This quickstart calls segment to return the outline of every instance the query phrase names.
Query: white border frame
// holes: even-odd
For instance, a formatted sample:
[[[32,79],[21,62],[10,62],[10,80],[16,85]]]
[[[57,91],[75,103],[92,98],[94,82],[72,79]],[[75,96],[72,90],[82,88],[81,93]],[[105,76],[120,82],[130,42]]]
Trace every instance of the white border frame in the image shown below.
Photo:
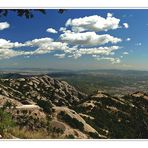
[[[0,0],[0,9],[63,9],[113,9],[148,9],[148,1],[144,0]],[[146,139],[135,139],[129,140],[131,139],[124,140],[118,139],[114,140],[110,139],[104,140],[97,140],[93,139],[89,140],[65,140],[50,139],[48,140],[0,140],[0,147],[9,148],[13,147],[18,148],[36,147],[37,148],[48,147],[52,147],[56,148],[56,147],[60,148],[62,147],[67,148],[71,148],[82,147],[89,148],[98,146],[102,148],[114,148],[118,147],[119,148],[132,147],[137,148],[142,147],[142,148],[147,146],[148,144],[148,140]]]
[[[120,7],[125,8],[129,7],[132,8],[137,8],[144,7],[144,8],[148,7],[148,0],[0,0],[0,7],[3,8],[7,8],[9,7],[14,8],[18,7],[23,8],[36,8],[34,7],[43,8],[80,8],[78,7],[85,8],[91,8],[93,7],[98,8],[102,7],[107,8],[116,8],[114,7],[122,8]]]

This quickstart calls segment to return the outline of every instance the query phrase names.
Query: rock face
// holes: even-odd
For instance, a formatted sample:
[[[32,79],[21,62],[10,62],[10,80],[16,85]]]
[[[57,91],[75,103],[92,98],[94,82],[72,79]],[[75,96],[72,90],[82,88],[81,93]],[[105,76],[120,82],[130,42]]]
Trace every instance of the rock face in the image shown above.
[[[120,98],[111,96],[103,92],[97,92],[97,93],[93,95],[87,100],[78,105],[75,109],[78,112],[83,113],[89,115],[87,116],[83,116],[84,119],[93,127],[95,127],[95,129],[109,138],[148,138],[148,101],[147,99],[148,95],[142,92],[137,92]]]
[[[6,111],[11,113],[13,116],[14,121],[22,128],[24,127],[30,130],[34,130],[42,128],[43,129],[47,129],[48,123],[49,118],[50,118],[51,132],[60,134],[61,139],[62,138],[68,137],[70,136],[74,138],[91,138],[91,136],[84,133],[81,130],[73,128],[66,123],[57,118],[56,117],[53,113],[53,110],[58,106],[61,111],[64,107],[67,107],[67,111],[69,111],[68,107],[70,108],[75,106],[82,100],[88,97],[87,96],[87,95],[81,92],[77,91],[74,87],[63,81],[59,81],[50,77],[46,75],[42,76],[38,76],[22,78],[14,79],[1,79],[0,82],[0,107],[6,106],[4,105],[6,104],[10,104],[6,107]],[[83,121],[85,126],[90,128],[85,121]],[[62,130],[65,128],[64,133],[60,133],[60,129]],[[78,115],[81,120],[83,119]],[[75,119],[78,120],[78,118]]]
[[[106,138],[105,136],[101,135],[93,128],[88,124],[86,122],[82,117],[73,110],[70,109],[66,107],[53,107],[53,114],[52,116],[54,120],[54,127],[57,128],[61,128],[62,131],[63,129],[63,136],[64,134],[67,138],[68,135],[71,135],[76,132],[78,133],[78,137],[76,138],[91,138],[91,137],[93,134],[97,136],[95,137],[102,138]],[[82,132],[84,133],[86,134],[82,134]],[[56,120],[56,124],[55,122]]]
[[[98,91],[91,96],[89,96],[77,90],[66,82],[57,80],[45,75],[41,76],[37,76],[12,79],[0,79],[0,108],[5,108],[5,111],[12,113],[13,119],[20,128],[25,128],[32,131],[37,130],[44,130],[50,133],[52,133],[53,137],[60,138],[80,138],[78,139],[98,138],[148,138],[148,94],[141,92],[137,92],[121,97],[113,97],[108,94],[101,91]]]
[[[36,76],[29,78],[8,79],[1,79],[0,84],[0,94],[1,94],[8,97],[12,97],[20,101],[25,101],[23,100],[31,101],[44,100],[51,100],[53,104],[60,106],[70,106],[76,104],[81,100],[79,99],[83,99],[87,97],[85,94],[78,91],[73,87],[67,83],[63,81],[59,81],[50,77],[46,75],[42,76]]]

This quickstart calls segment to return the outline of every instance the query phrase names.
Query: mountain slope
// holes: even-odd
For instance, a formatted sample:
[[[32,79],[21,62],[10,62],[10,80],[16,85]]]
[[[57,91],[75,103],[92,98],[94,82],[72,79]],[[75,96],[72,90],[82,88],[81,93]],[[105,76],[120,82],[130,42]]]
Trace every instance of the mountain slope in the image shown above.
[[[148,138],[148,99],[147,101],[148,95],[145,94],[141,92],[137,92],[133,94],[128,95],[121,98],[113,97],[105,93],[101,92],[98,92],[94,95],[90,96],[88,100],[78,105],[75,110],[78,112],[86,114],[89,116],[84,118],[88,123],[98,131],[103,134],[103,133],[109,138]]]
[[[7,112],[11,113],[16,124],[19,128],[18,132],[24,129],[31,132],[43,130],[46,135],[40,136],[40,138],[105,138],[148,138],[148,95],[142,92],[138,92],[121,97],[115,97],[103,92],[99,91],[90,96],[81,92],[77,90],[66,82],[57,80],[50,77],[46,75],[36,76],[22,78],[8,79],[0,79],[0,108]],[[10,135],[16,136],[14,131]],[[19,133],[17,138],[22,138]]]

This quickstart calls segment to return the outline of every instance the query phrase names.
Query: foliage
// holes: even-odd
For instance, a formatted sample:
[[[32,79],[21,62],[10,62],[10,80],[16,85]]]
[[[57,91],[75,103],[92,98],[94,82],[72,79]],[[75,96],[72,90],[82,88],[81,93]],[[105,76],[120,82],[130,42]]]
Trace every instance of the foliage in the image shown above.
[[[48,101],[42,100],[38,100],[37,103],[42,109],[43,107],[43,109],[46,113],[50,114],[52,110],[52,104]]]
[[[10,133],[16,137],[23,139],[47,139],[52,138],[51,135],[49,135],[46,131],[42,129],[43,130],[30,130],[23,128],[16,127],[16,128],[11,129]]]
[[[7,109],[8,107],[8,109],[15,108],[16,107],[14,103],[13,105],[12,102],[8,101],[7,100],[3,106],[3,110]]]
[[[62,111],[58,114],[60,115],[62,120],[63,120],[67,123],[72,127],[76,129],[80,129],[82,132],[84,130],[84,126],[83,123],[74,118],[70,117],[69,115]]]
[[[12,118],[11,114],[6,112],[2,109],[0,109],[0,134],[2,134],[2,137],[5,133],[5,132],[9,131],[12,127],[14,127],[15,124],[14,123],[12,119]]]
[[[89,134],[92,138],[97,139],[99,138],[99,135],[97,133],[89,132]]]
[[[70,134],[71,135],[68,135],[64,138],[69,139],[75,139],[74,135]]]
[[[35,12],[40,12],[38,13],[46,14],[46,10],[44,9],[8,9],[10,10],[6,9],[1,9],[0,12],[0,17],[5,16],[7,16],[9,12],[14,12],[17,16],[21,17],[25,17],[25,18],[29,19],[34,17]],[[63,9],[59,9],[58,12],[62,14],[65,10]]]
[[[51,132],[55,133],[59,135],[64,133],[64,131],[62,129],[58,128],[54,128],[56,127],[52,128],[51,127],[50,132]]]
[[[16,120],[16,124],[20,126],[22,128],[26,127],[26,128],[30,130],[34,130],[40,128],[45,129],[46,127],[46,121],[44,120],[42,120],[33,116],[27,115],[28,114],[24,114],[20,115],[15,118]]]

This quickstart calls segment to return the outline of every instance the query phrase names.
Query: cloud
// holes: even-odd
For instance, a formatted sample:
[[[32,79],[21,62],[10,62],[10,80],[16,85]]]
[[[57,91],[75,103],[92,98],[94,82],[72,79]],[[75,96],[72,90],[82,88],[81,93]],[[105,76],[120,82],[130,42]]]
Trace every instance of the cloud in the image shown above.
[[[119,49],[121,47],[117,46],[113,46],[109,47],[105,47],[91,48],[80,48],[78,52],[82,54],[99,54],[102,55],[100,54],[104,55],[108,55],[112,54],[112,52]]]
[[[131,41],[131,38],[127,38],[126,41]]]
[[[10,40],[0,39],[0,59],[6,59],[17,56],[22,55],[32,54],[30,53],[32,52],[19,51],[13,49],[15,48],[23,47],[26,45],[21,43],[15,42],[11,42]]]
[[[4,49],[15,48],[21,47],[24,45],[22,43],[16,42],[12,42],[9,40],[7,40],[0,38],[0,49]]]
[[[44,54],[49,53],[54,50],[61,50],[66,52],[69,48],[67,43],[63,43],[61,42],[55,41],[51,38],[45,37],[47,38],[35,39],[31,41],[28,41],[24,43],[25,46],[36,47],[36,50],[34,50],[33,54]],[[70,50],[72,50],[71,47]]]
[[[124,55],[128,55],[130,53],[126,52],[123,52]]]
[[[91,31],[97,31],[95,32],[102,31],[114,30],[118,28],[119,28],[120,19],[118,19],[114,17],[113,17],[111,13],[108,13],[106,18],[104,18],[100,16],[96,15],[90,16],[86,16],[82,18],[68,19],[65,25],[66,25],[66,27],[70,26],[72,27],[72,31],[77,32],[81,32],[90,30]]]
[[[54,54],[54,56],[57,56],[59,58],[64,58],[65,56],[65,54]]]
[[[114,51],[118,50],[119,49],[121,48],[118,46],[112,46],[110,47],[105,47],[91,48],[82,48],[78,49],[73,52],[72,52],[70,57],[78,58],[82,56],[83,55],[92,55],[94,58],[94,55],[98,55],[96,56],[101,55],[114,55]]]
[[[59,31],[64,32],[66,31],[66,27],[60,27]]]
[[[61,51],[65,53],[63,54],[71,54],[75,51],[77,50],[77,46],[75,46],[69,47],[67,43],[57,42],[59,41],[54,41],[53,39],[49,38],[45,37],[47,38],[34,39],[34,40],[23,42],[25,43],[12,42],[8,40],[2,39],[0,39],[0,59],[5,59],[18,56],[23,56],[28,57],[32,55],[36,55],[45,54],[57,51]],[[58,56],[60,58],[64,57],[64,55],[57,54],[54,56]],[[29,48],[28,47],[32,47],[34,48],[29,50],[25,50],[25,48]],[[21,49],[18,50],[19,47],[23,47],[24,48],[23,50]]]
[[[127,28],[125,29],[129,28],[129,27],[128,23],[123,23],[124,28]]]
[[[0,59],[4,59],[22,55],[27,56],[40,54],[44,54],[49,53],[54,50],[61,50],[66,52],[67,49],[68,51],[68,49],[67,43],[55,42],[54,43],[53,39],[49,38],[42,38],[40,39],[35,39],[31,41],[26,41],[28,42],[22,43],[14,42],[14,43],[8,40],[2,39],[0,39]],[[36,49],[35,50],[31,50],[27,51],[25,49],[23,50],[17,50],[15,49],[20,47],[36,47]],[[70,51],[71,49],[72,51],[72,48],[69,48]]]
[[[6,29],[10,27],[10,24],[6,22],[0,22],[0,30],[2,30]]]
[[[16,51],[9,49],[0,49],[0,59],[7,59],[18,55],[20,54]]]
[[[104,60],[108,61],[113,64],[121,62],[120,58],[116,57],[114,57],[117,50],[118,50],[122,47],[113,45],[122,41],[122,39],[111,35],[106,33],[106,31],[110,30],[114,30],[119,28],[123,28],[123,27],[120,27],[119,22],[120,24],[120,19],[115,18],[111,13],[108,13],[106,18],[96,15],[83,17],[81,18],[68,19],[65,25],[65,27],[60,27],[59,31],[61,32],[56,41],[54,39],[47,37],[30,40],[22,43],[9,41],[11,40],[0,39],[0,59],[2,59],[14,57],[18,56],[29,57],[33,55],[49,54],[50,53],[59,58],[63,58],[67,57],[76,59],[86,55],[96,59],[99,61]],[[59,32],[52,28],[48,28],[46,32],[53,33],[57,33]],[[128,28],[128,24],[124,23],[124,28],[126,28]],[[105,31],[105,33],[98,34],[99,31]],[[126,41],[130,41],[130,38],[127,38]],[[106,45],[104,44],[110,44],[108,45],[104,46]],[[123,54],[128,54],[124,52]]]
[[[65,33],[60,35],[60,40],[64,42],[66,42],[73,45],[91,46],[94,46],[103,45],[110,42],[114,44],[115,44],[122,41],[120,38],[114,37],[108,34],[99,35],[94,32],[90,32],[78,33],[72,32],[68,31],[70,32],[65,32]]]
[[[102,56],[107,55],[114,55],[114,52],[122,47],[116,46],[104,47],[86,48],[80,48],[77,46],[75,46],[69,47],[68,43],[57,42],[50,38],[43,38],[39,39],[36,39],[22,43],[8,41],[4,39],[0,39],[0,59],[4,59],[13,57],[18,56],[23,56],[27,57],[33,55],[48,54],[46,53],[61,51],[65,53],[59,54],[57,53],[53,55],[56,56],[60,58],[64,58],[67,54],[67,57],[72,57],[76,59],[82,56],[83,55],[98,55]],[[33,50],[26,51],[25,49],[23,50],[17,50],[15,49],[20,47],[24,47],[22,48],[29,47],[34,47]]]
[[[46,37],[44,38],[36,39],[29,41],[25,42],[24,45],[27,46],[44,46],[45,44],[49,44],[53,42],[54,40],[52,38]]]
[[[48,28],[46,31],[50,33],[57,34],[55,33],[59,33],[54,29],[52,28]]]
[[[141,46],[143,44],[139,42],[139,43],[134,44],[137,46]]]
[[[121,60],[119,58],[107,57],[99,57],[95,58],[99,61],[104,60],[110,61],[112,64],[117,64],[121,63]]]
[[[34,51],[34,54],[44,54],[52,52],[50,51],[58,50],[65,51],[69,48],[68,47],[66,43],[56,42],[51,42],[49,45],[48,43],[40,46]]]
[[[36,55],[45,54],[52,52],[56,52],[57,53],[53,55],[56,56],[59,58],[64,58],[67,54],[67,57],[72,57],[76,59],[84,55],[90,55],[94,58],[98,58],[99,55],[101,60],[109,60],[112,62],[110,63],[115,63],[119,62],[119,60],[111,58],[102,58],[102,56],[112,56],[116,50],[120,49],[122,47],[116,46],[104,47],[86,48],[79,48],[78,46],[74,46],[70,47],[69,46],[67,43],[57,42],[50,38],[42,38],[40,39],[36,39],[22,43],[8,41],[4,39],[0,39],[0,59],[6,59],[18,56],[22,56],[29,57],[32,55]],[[24,47],[22,48],[29,47],[34,47],[33,50],[26,51],[25,49],[23,50],[17,50],[15,49],[20,47]],[[58,53],[57,52],[57,51],[64,52],[60,54]]]

